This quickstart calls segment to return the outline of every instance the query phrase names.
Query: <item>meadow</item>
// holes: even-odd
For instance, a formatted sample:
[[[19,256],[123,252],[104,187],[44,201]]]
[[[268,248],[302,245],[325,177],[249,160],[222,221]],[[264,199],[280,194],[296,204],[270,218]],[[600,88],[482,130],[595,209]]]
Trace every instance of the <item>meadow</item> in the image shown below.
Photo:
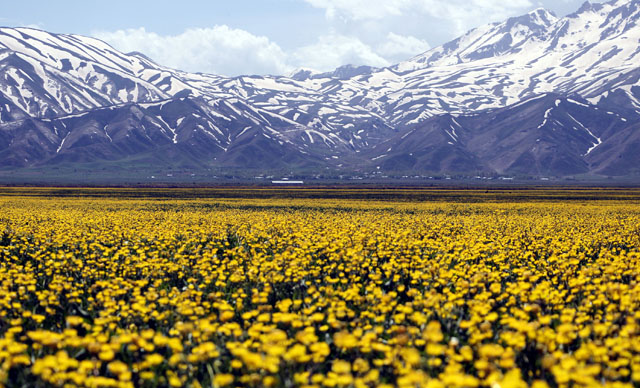
[[[0,189],[0,386],[15,387],[430,387],[640,387],[640,191],[607,189],[473,190],[326,190],[270,191],[252,188],[207,190],[129,189]]]

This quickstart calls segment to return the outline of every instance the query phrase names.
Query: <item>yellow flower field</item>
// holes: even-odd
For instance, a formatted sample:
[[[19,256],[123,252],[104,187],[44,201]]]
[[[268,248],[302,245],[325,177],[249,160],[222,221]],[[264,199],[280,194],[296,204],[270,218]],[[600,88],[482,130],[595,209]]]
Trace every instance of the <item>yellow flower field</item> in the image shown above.
[[[310,387],[545,387],[640,386],[640,202],[630,201],[438,202],[290,199],[55,198],[50,196],[0,195],[0,386],[116,387],[199,386]]]

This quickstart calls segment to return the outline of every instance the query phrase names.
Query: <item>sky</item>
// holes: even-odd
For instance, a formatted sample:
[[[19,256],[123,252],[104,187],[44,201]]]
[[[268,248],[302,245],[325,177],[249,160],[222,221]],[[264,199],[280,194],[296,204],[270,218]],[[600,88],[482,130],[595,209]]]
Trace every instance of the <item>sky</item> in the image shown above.
[[[183,0],[179,2],[164,0],[118,0],[89,2],[76,0],[7,1],[0,12],[0,25],[12,27],[27,26],[57,33],[69,33],[97,37],[124,52],[139,51],[162,65],[187,71],[233,76],[244,74],[289,74],[299,68],[328,71],[347,64],[383,67],[405,60],[455,38],[467,31],[480,25],[524,14],[542,6],[560,16],[576,11],[584,0],[277,0]]]

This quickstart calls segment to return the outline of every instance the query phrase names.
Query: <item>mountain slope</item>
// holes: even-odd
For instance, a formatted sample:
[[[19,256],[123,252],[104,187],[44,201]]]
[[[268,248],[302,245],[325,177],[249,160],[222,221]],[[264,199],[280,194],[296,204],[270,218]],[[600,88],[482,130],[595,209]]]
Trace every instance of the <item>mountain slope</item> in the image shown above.
[[[552,94],[535,97],[510,106],[481,114],[463,115],[456,117],[449,115],[441,115],[413,125],[403,132],[374,148],[370,159],[385,170],[402,171],[496,172],[502,174],[536,176],[581,174],[591,171],[589,155],[604,143],[602,139],[609,139],[630,128],[630,120],[620,115],[591,105],[587,102]]]
[[[71,164],[114,162],[121,160],[194,169],[229,168],[256,170],[280,169],[314,171],[376,171],[478,174],[483,173],[535,176],[587,174],[626,175],[639,173],[633,166],[640,113],[640,0],[618,0],[603,4],[584,4],[576,13],[560,18],[542,9],[498,23],[481,26],[455,40],[389,68],[345,66],[325,74],[302,69],[289,77],[267,76],[226,77],[188,73],[164,67],[138,53],[123,54],[99,40],[73,35],[62,35],[26,28],[0,28],[0,165],[6,169]]]

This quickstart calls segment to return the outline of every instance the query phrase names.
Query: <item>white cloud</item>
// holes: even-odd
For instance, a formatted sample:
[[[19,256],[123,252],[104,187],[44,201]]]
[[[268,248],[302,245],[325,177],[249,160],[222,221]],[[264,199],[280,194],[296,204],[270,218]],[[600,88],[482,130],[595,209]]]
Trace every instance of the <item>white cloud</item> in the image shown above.
[[[375,52],[373,48],[363,42],[355,37],[332,34],[320,37],[316,43],[297,49],[292,55],[292,61],[299,67],[310,67],[318,70],[325,71],[331,70],[343,65],[350,64],[354,65],[387,66],[391,63],[382,56]]]
[[[392,15],[401,15],[403,10],[413,0],[389,0],[381,1],[359,0],[304,0],[308,3],[317,8],[324,9],[328,18],[332,19],[340,15],[344,15],[349,18],[357,20],[372,19],[380,19]]]
[[[393,0],[378,1],[357,0],[303,0],[317,8],[324,9],[328,20],[349,20],[354,21],[379,20],[402,16],[423,15],[452,25],[457,35],[486,22],[500,20],[531,8],[533,4],[531,0],[512,0],[508,1],[498,0]]]
[[[298,67],[307,67],[323,71],[329,71],[346,64],[382,67],[413,56],[428,49],[428,44],[414,37],[389,33],[386,39],[373,45],[367,44],[355,36],[332,33],[319,37],[316,42],[285,52],[278,45],[267,38],[253,35],[243,30],[233,29],[226,26],[217,26],[212,28],[202,29],[189,29],[179,35],[165,36],[147,31],[143,28],[122,30],[111,32],[94,32],[93,36],[106,42],[123,52],[138,51],[148,56],[161,65],[187,71],[233,76],[247,74],[285,74]]]
[[[29,28],[41,30],[44,30],[45,28],[43,23],[32,23],[34,24],[30,24],[24,25],[24,27]]]
[[[102,31],[93,33],[93,36],[106,42],[123,52],[140,51],[162,65],[187,71],[217,74],[233,76],[243,74],[281,74],[292,70],[287,64],[287,56],[279,46],[265,37],[254,35],[246,31],[222,25],[208,28],[189,29],[178,35],[166,36],[147,31],[143,28],[122,30],[111,32]]]
[[[162,35],[147,31],[143,28],[93,33],[95,37],[104,40],[123,52],[138,51],[147,55],[159,64],[187,71],[208,73],[232,76],[244,74],[286,74],[295,68],[311,68],[322,71],[329,71],[346,64],[382,67],[392,65],[427,51],[431,44],[424,38],[438,42],[453,39],[474,27],[526,12],[533,6],[532,0],[436,0],[389,0],[381,1],[359,0],[301,0],[325,12],[325,26],[317,31],[317,40],[285,49],[265,36],[257,36],[244,30],[221,25],[210,28],[189,29],[177,35]]]
[[[387,39],[378,46],[376,51],[381,55],[395,63],[409,58],[422,53],[430,49],[429,43],[412,36],[404,36],[391,32],[387,35]]]
[[[301,68],[307,67],[322,71],[328,71],[344,65],[367,65],[377,67],[383,67],[392,65],[422,53],[430,49],[429,43],[412,36],[405,36],[390,32],[383,40],[371,45],[362,41],[359,37],[334,33],[322,36],[313,44],[295,50],[291,56],[291,60],[294,65]]]

